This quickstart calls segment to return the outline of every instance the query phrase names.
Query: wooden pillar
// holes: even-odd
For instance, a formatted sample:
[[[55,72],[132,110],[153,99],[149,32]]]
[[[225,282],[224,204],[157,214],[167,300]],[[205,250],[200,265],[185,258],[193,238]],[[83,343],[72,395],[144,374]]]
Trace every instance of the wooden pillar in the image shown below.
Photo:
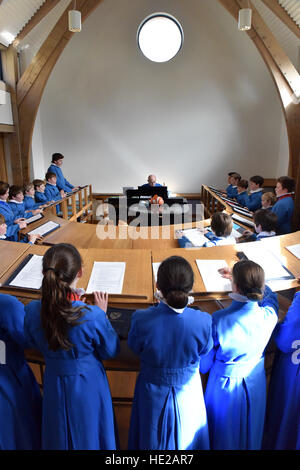
[[[2,134],[0,134],[0,181],[2,181],[7,182],[8,178],[7,177],[7,173],[5,157],[4,144],[4,135]]]

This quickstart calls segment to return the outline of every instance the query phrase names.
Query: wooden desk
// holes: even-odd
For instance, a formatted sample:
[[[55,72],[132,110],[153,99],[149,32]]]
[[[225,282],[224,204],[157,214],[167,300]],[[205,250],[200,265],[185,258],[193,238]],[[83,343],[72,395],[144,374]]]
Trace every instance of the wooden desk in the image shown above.
[[[44,212],[44,217],[30,224],[19,232],[22,235],[27,235],[27,233],[33,230],[50,221],[54,222],[60,225],[60,227],[56,230],[43,238],[43,242],[48,242],[48,238],[55,233],[61,231],[63,228],[68,226],[69,222],[66,220],[61,218],[54,215],[50,212]]]
[[[1,284],[1,279],[15,262],[27,251],[30,246],[31,245],[24,243],[12,242],[8,241],[2,240],[0,242],[0,282]]]

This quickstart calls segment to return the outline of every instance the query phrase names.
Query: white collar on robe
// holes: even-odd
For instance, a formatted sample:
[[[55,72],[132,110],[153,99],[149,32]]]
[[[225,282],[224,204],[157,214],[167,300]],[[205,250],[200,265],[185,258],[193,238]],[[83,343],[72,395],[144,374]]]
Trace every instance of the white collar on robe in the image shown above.
[[[159,301],[165,304],[171,309],[177,313],[182,313],[188,305],[192,304],[194,301],[194,297],[190,296],[188,296],[188,299],[187,304],[184,308],[178,309],[175,308],[169,305],[160,292],[161,291],[156,291],[155,296]]]
[[[262,191],[262,188],[260,188],[256,190],[250,190],[250,192],[251,194],[256,193]]]
[[[23,204],[24,201],[20,202],[21,201],[12,200],[12,199],[8,202],[12,202],[18,204]]]

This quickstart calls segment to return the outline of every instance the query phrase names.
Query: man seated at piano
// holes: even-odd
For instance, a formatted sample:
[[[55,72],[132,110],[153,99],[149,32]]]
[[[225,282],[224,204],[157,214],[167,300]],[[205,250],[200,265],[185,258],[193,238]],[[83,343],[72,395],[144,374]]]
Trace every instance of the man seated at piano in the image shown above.
[[[156,182],[156,176],[152,174],[148,176],[148,182],[141,186],[142,188],[153,187],[161,187],[162,185]]]

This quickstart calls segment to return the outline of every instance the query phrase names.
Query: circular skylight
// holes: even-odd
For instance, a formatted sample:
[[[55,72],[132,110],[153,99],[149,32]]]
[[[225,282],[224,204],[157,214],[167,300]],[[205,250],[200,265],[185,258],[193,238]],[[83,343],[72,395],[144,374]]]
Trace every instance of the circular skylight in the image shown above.
[[[150,60],[156,62],[166,62],[170,60],[178,53],[182,46],[183,42],[183,31],[181,26],[177,20],[171,15],[164,13],[156,13],[145,18],[138,29],[137,38],[138,45],[142,53]]]

